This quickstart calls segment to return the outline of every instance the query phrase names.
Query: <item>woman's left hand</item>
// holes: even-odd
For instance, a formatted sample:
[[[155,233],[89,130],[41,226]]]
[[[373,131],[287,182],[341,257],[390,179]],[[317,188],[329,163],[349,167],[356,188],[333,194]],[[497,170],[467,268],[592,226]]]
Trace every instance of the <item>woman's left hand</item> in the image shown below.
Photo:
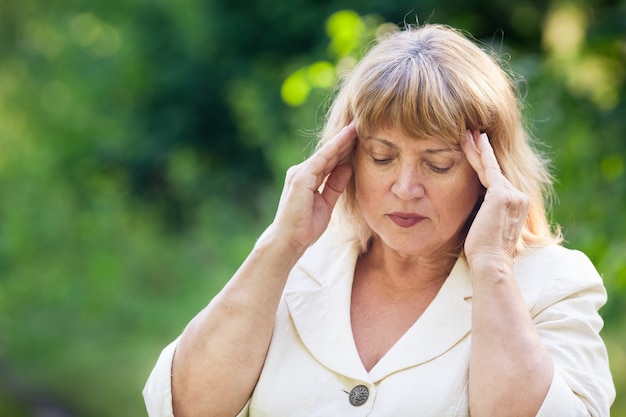
[[[503,262],[512,268],[516,246],[528,213],[529,199],[527,195],[515,188],[503,174],[486,134],[476,131],[470,132],[468,129],[466,137],[462,144],[463,150],[467,159],[478,175],[480,181],[486,189],[484,200],[469,230],[464,246],[466,257],[471,268],[494,266],[494,262],[501,268]]]

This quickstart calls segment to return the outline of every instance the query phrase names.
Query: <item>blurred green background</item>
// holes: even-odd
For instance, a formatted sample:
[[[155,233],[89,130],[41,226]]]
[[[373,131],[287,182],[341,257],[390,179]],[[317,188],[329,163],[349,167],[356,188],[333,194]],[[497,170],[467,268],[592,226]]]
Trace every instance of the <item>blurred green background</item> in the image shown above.
[[[2,0],[0,4],[0,407],[0,417],[79,416],[145,416],[141,390],[158,353],[229,278],[273,216],[286,168],[306,158],[336,75],[350,68],[369,42],[395,24],[422,22],[445,23],[461,28],[494,47],[525,80],[519,84],[526,101],[525,111],[543,150],[553,158],[558,196],[551,217],[563,226],[568,246],[586,251],[604,277],[610,298],[602,313],[618,397],[611,415],[626,416],[626,399],[620,395],[626,388],[626,91],[626,1],[382,0],[156,0],[60,1]]]

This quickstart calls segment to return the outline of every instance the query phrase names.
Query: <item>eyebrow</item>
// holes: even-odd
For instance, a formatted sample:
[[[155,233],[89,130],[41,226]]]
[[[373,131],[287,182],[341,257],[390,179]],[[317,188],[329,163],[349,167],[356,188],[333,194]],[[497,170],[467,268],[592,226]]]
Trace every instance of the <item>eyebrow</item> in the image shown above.
[[[459,152],[457,150],[447,147],[443,148],[429,148],[422,151],[427,154],[453,153]],[[366,140],[370,140],[379,142],[393,149],[397,150],[399,148],[396,144],[383,138],[371,137],[372,136],[364,138]]]

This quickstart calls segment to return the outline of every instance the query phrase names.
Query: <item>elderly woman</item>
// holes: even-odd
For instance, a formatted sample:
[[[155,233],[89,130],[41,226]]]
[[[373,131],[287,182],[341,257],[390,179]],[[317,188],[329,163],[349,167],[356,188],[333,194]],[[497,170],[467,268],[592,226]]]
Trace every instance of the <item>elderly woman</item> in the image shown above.
[[[493,57],[453,29],[433,24],[394,33],[373,47],[344,82],[328,114],[318,150],[304,162],[289,170],[275,218],[238,271],[218,295],[190,322],[180,337],[163,351],[143,392],[151,417],[240,416],[260,417],[365,416],[607,416],[615,394],[605,347],[599,335],[603,322],[597,312],[607,298],[601,279],[586,255],[560,246],[560,238],[546,219],[545,198],[551,184],[545,161],[532,148],[523,126],[512,82]]]

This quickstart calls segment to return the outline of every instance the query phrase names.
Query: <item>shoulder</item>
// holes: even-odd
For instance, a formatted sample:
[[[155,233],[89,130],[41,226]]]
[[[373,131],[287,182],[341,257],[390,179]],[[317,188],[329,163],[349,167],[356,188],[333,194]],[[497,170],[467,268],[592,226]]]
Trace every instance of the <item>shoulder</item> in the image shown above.
[[[526,279],[526,276],[535,276],[540,275],[545,277],[558,278],[567,278],[570,280],[594,280],[600,277],[591,261],[584,253],[577,250],[569,249],[557,244],[554,244],[539,248],[533,248],[528,250],[516,261],[515,272],[519,279]]]
[[[580,251],[569,249],[560,245],[555,244],[539,248],[530,249],[516,261],[515,272],[519,285],[529,306],[535,310],[540,310],[551,304],[575,295],[596,294],[598,309],[606,300],[606,294],[601,276],[587,255]]]

